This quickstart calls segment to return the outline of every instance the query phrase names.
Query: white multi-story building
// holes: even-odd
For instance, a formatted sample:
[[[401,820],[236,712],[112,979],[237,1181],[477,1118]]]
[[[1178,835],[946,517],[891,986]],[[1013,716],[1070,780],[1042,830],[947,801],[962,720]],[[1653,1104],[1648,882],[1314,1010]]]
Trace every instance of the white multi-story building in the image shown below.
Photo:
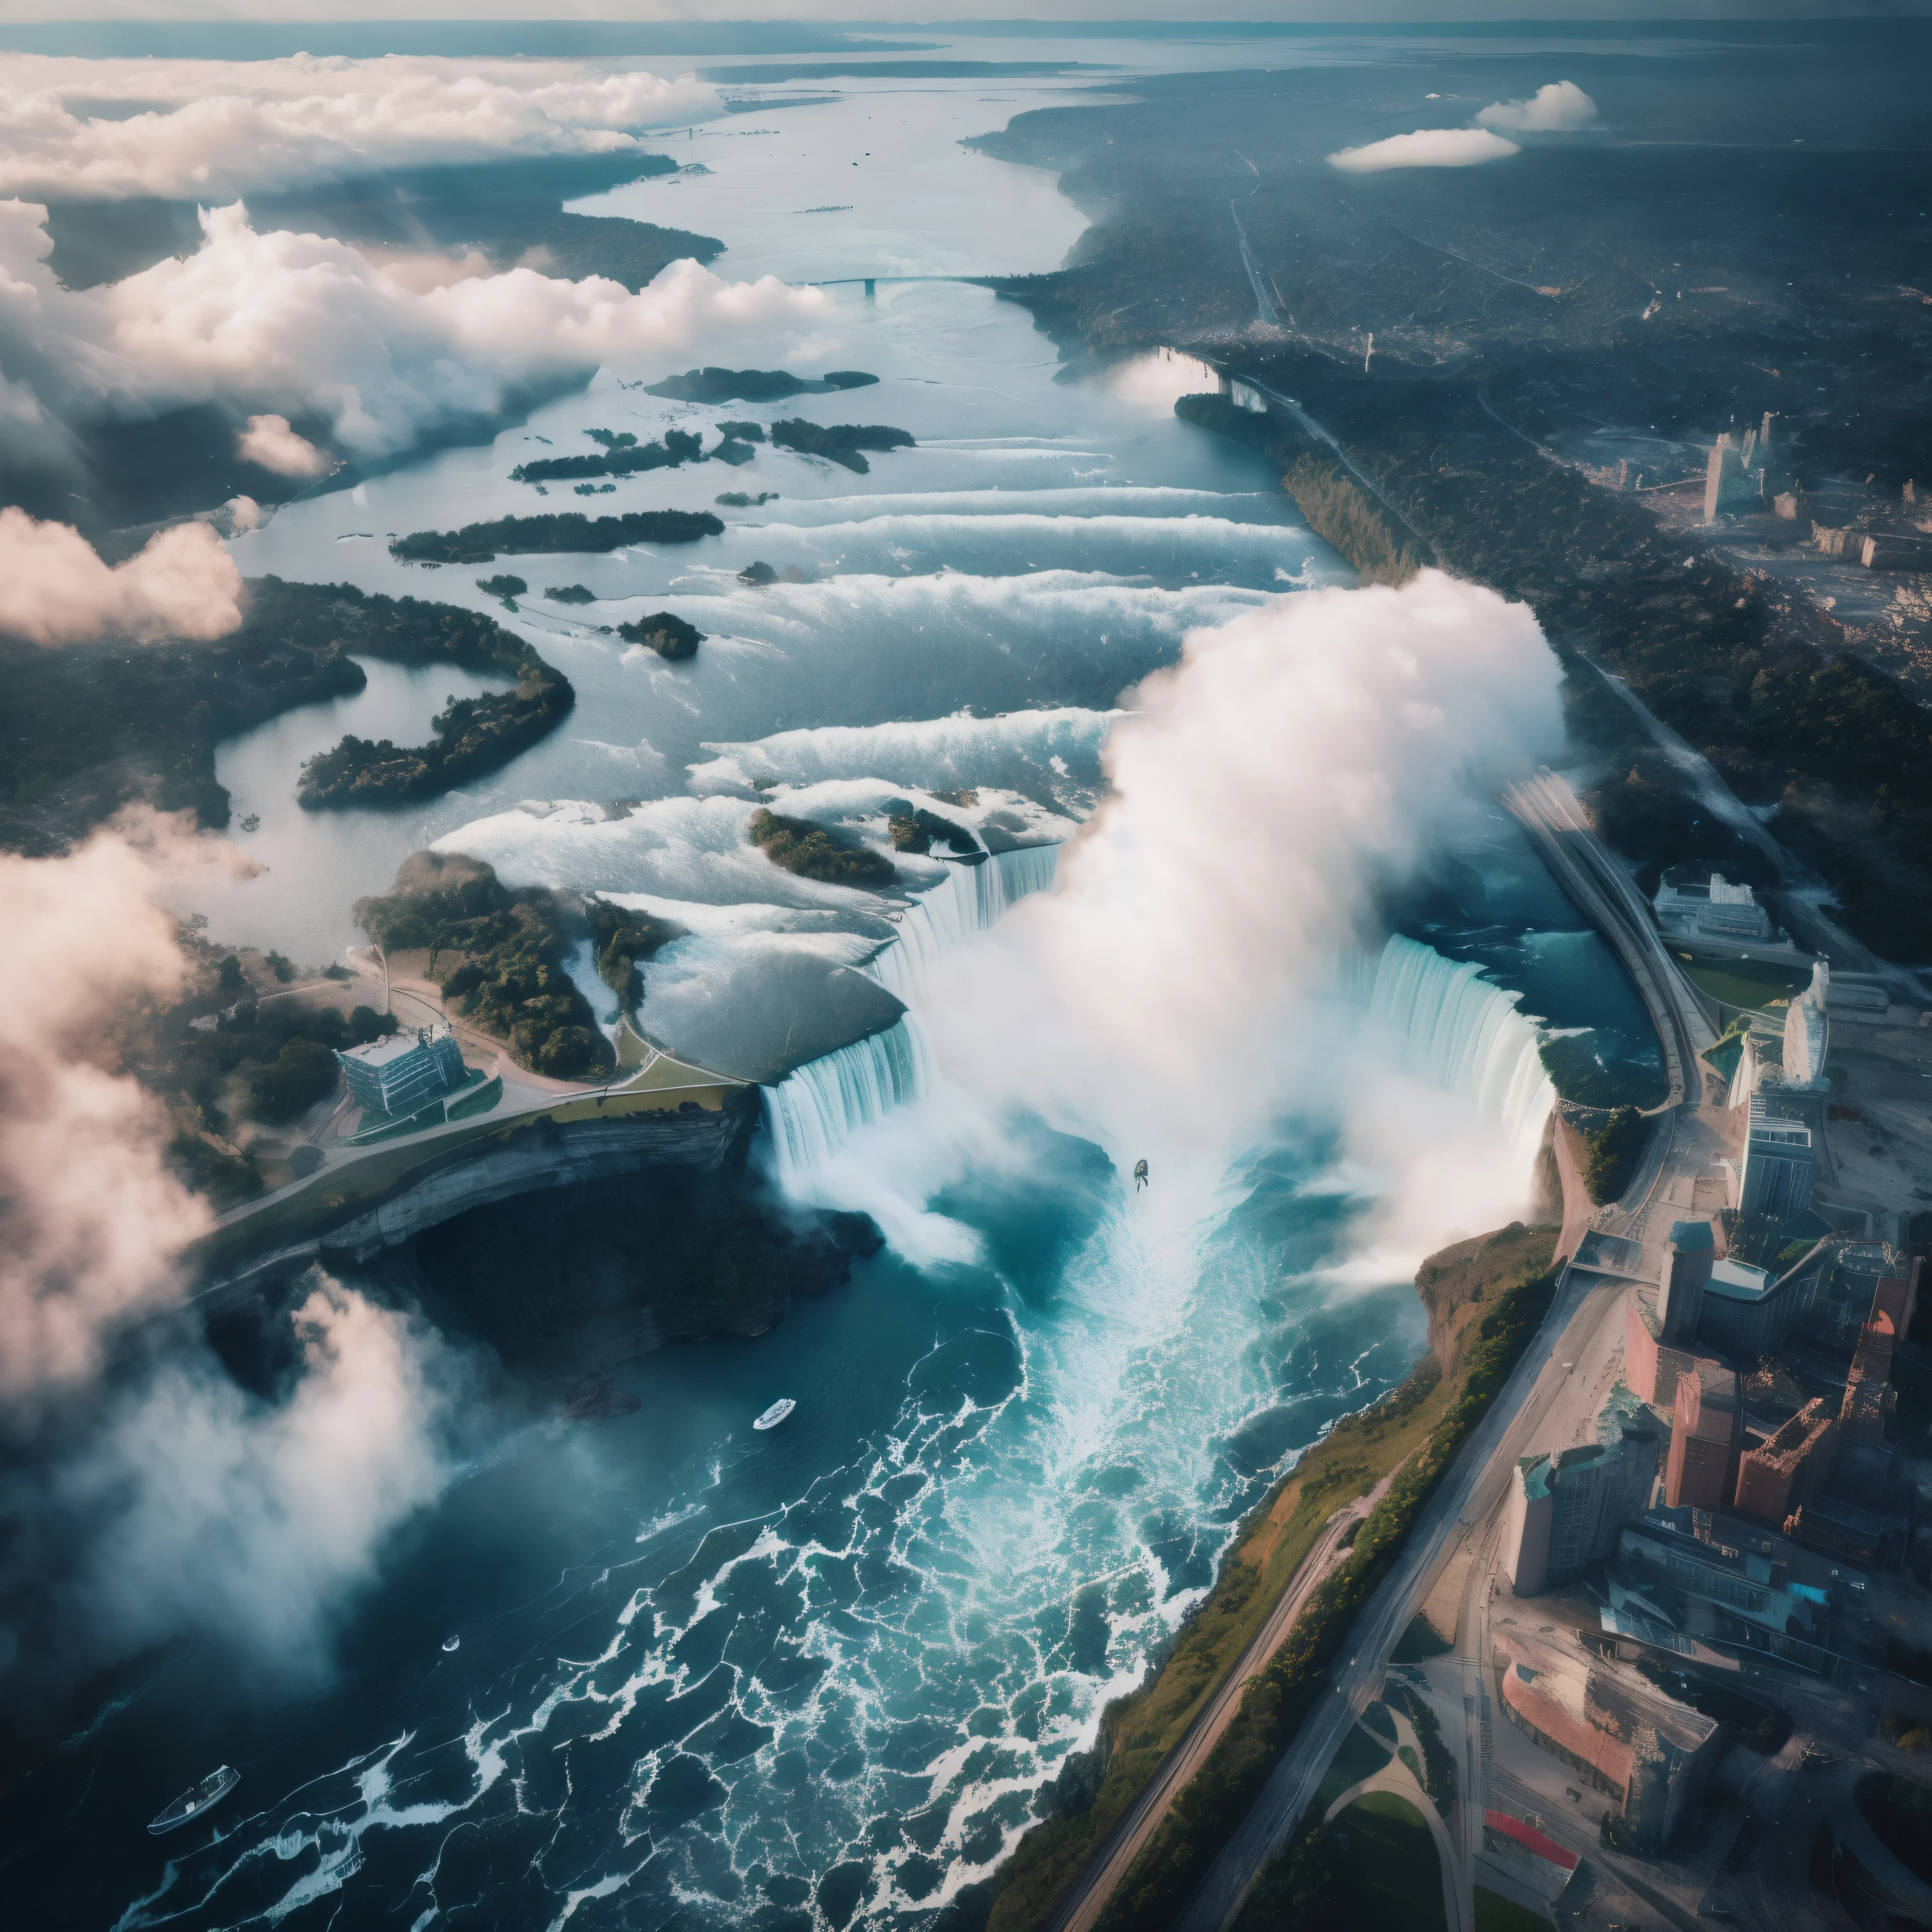
[[[463,1085],[466,1075],[460,1048],[447,1024],[400,1032],[384,1040],[337,1052],[350,1094],[366,1112],[395,1117],[407,1114],[428,1100]]]

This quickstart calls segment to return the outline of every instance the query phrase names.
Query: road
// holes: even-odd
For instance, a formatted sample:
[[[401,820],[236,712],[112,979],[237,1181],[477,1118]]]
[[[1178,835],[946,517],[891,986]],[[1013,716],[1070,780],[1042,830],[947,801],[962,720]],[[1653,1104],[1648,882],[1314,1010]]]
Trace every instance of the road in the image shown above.
[[[1179,1932],[1224,1932],[1267,1860],[1287,1843],[1354,1715],[1380,1692],[1388,1657],[1460,1542],[1474,1532],[1483,1592],[1495,1559],[1498,1516],[1518,1456],[1586,1437],[1606,1363],[1621,1344],[1624,1285],[1566,1270],[1557,1303],[1450,1474],[1418,1522],[1397,1564],[1356,1623],[1348,1662],[1334,1672],[1332,1689],[1284,1754],[1261,1796],[1195,1894],[1179,1922]],[[1708,1172],[1725,1146],[1720,1100],[1713,1100],[1699,1055],[1716,1037],[1694,994],[1659,939],[1647,906],[1620,862],[1598,842],[1570,786],[1546,770],[1506,795],[1506,806],[1525,826],[1560,886],[1616,950],[1644,999],[1663,1046],[1670,1094],[1636,1177],[1616,1208],[1594,1218],[1614,1232],[1641,1242],[1674,1177]],[[1464,1820],[1466,1874],[1472,1876],[1481,1798],[1472,1777]],[[1488,1706],[1487,1691],[1465,1701],[1473,1726]],[[1476,1761],[1474,1738],[1465,1756]]]
[[[1088,1932],[1180,1792],[1199,1771],[1238,1712],[1248,1682],[1263,1668],[1288,1634],[1306,1603],[1346,1553],[1342,1540],[1351,1526],[1360,1523],[1388,1490],[1392,1475],[1331,1516],[1321,1538],[1298,1568],[1268,1618],[1168,1756],[1090,1860],[1076,1889],[1052,1919],[1048,1932]]]
[[[1541,1437],[1544,1420],[1569,1380],[1564,1366],[1580,1336],[1597,1342],[1621,1334],[1621,1287],[1568,1274],[1556,1304],[1442,1485],[1424,1510],[1394,1569],[1371,1598],[1351,1635],[1352,1657],[1333,1672],[1331,1688],[1282,1757],[1252,1808],[1197,1890],[1178,1924],[1178,1932],[1219,1932],[1232,1922],[1262,1864],[1288,1840],[1349,1726],[1380,1691],[1387,1655],[1416,1614],[1460,1533],[1486,1520],[1502,1503],[1516,1460]]]
[[[1636,890],[1623,865],[1597,838],[1574,793],[1563,779],[1546,770],[1504,794],[1504,806],[1522,824],[1566,896],[1593,922],[1616,952],[1646,1005],[1664,1052],[1670,1107],[1702,1101],[1704,1082],[1698,1054],[1715,1042],[1716,1034],[1657,932],[1649,907]]]

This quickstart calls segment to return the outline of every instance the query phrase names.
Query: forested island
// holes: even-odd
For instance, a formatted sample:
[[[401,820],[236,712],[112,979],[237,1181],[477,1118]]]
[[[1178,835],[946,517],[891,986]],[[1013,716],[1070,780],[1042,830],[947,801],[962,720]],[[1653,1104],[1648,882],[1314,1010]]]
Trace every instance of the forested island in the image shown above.
[[[860,371],[832,371],[816,379],[800,377],[788,372],[704,367],[646,386],[646,393],[674,400],[714,404],[737,401],[764,402],[784,400],[801,394],[830,393],[877,384],[878,376]]]
[[[403,561],[443,563],[488,563],[501,551],[512,554],[603,553],[635,543],[682,544],[723,533],[723,522],[711,512],[665,510],[590,519],[579,512],[509,517],[469,524],[454,532],[419,531],[391,542],[390,554]]]
[[[885,425],[820,425],[800,418],[778,422],[771,427],[770,440],[775,446],[830,460],[861,475],[870,469],[862,451],[880,452],[915,446],[915,438],[904,430]]]
[[[826,828],[808,820],[778,814],[762,808],[754,814],[747,831],[750,841],[781,868],[814,880],[861,887],[880,887],[892,884],[897,874],[890,861],[877,852],[844,842]]]
[[[396,783],[413,760],[406,788],[361,796],[422,796],[499,765],[550,730],[573,701],[569,683],[518,638],[482,614],[410,597],[394,598],[346,584],[297,584],[270,575],[248,583],[242,626],[217,640],[76,644],[58,650],[0,638],[0,844],[36,854],[60,850],[132,800],[169,811],[192,810],[202,827],[220,830],[230,822],[229,796],[214,774],[216,745],[298,705],[359,693],[368,679],[351,652],[419,667],[445,664],[516,677],[518,691],[462,702],[437,720],[436,740],[413,752],[349,751],[352,739],[314,763],[308,803],[344,803],[358,776],[385,765]]]

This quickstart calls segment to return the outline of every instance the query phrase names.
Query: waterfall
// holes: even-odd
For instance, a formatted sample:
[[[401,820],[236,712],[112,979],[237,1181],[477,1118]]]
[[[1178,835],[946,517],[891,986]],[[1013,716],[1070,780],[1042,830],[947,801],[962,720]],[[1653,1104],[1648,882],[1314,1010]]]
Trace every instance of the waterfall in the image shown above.
[[[994,924],[1012,903],[1052,885],[1060,848],[1046,844],[993,855],[982,865],[953,866],[945,882],[917,898],[899,922],[899,934],[866,965],[868,974],[914,1010],[924,1004],[928,968],[938,958]]]
[[[1452,963],[1425,945],[1397,934],[1388,941],[1376,964],[1369,1002],[1372,1015],[1411,1045],[1419,1070],[1437,1084],[1471,1100],[1483,1117],[1498,1126],[1526,1172],[1532,1165],[1556,1094],[1542,1064],[1535,1027],[1517,1010],[1520,994],[1495,984],[1473,962]]]
[[[899,921],[899,932],[863,969],[908,1008],[892,1028],[811,1061],[762,1093],[763,1108],[780,1179],[787,1184],[835,1154],[856,1130],[929,1090],[932,1072],[931,1052],[916,1016],[927,992],[928,969],[939,957],[993,926],[1011,904],[1053,883],[1060,848],[1051,844],[998,854],[977,866],[952,866],[944,883],[916,898]]]
[[[876,1121],[895,1107],[922,1096],[931,1085],[931,1058],[925,1036],[910,1011],[890,1028],[812,1060],[763,1093],[764,1109],[781,1181],[787,1183],[832,1156],[858,1128]]]

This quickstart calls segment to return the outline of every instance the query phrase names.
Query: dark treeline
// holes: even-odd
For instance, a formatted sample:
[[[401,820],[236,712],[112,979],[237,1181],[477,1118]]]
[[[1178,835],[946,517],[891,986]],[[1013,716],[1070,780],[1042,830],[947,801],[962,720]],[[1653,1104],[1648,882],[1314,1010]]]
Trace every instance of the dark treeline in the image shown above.
[[[487,564],[499,554],[590,554],[610,551],[633,543],[682,544],[723,533],[723,521],[711,513],[665,510],[592,519],[578,512],[508,517],[467,525],[454,532],[418,531],[390,543],[391,554],[404,561]]]

